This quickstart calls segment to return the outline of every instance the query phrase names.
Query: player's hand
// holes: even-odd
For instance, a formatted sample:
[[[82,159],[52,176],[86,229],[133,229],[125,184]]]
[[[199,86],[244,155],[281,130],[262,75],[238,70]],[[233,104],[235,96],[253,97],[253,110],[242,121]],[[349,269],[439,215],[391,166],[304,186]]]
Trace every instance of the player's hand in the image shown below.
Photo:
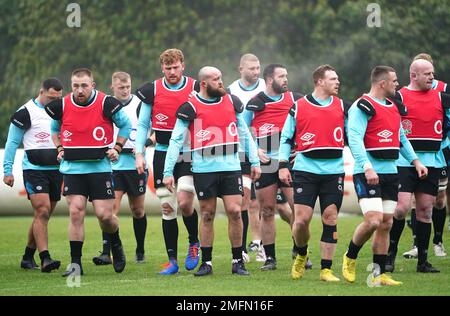
[[[419,178],[422,179],[426,178],[428,174],[428,169],[420,162],[421,161],[417,159],[413,161],[413,163],[415,167]]]
[[[254,167],[251,167],[251,174],[250,174],[252,181],[255,181],[259,179],[261,175],[261,168],[258,166]]]
[[[166,175],[163,179],[163,183],[170,192],[173,193],[175,189],[175,181],[173,176],[166,177]]]
[[[293,182],[292,178],[291,173],[288,168],[282,168],[278,170],[279,176],[280,181],[281,181],[285,184],[291,186],[292,182]]]
[[[136,153],[135,156],[135,163],[136,169],[138,173],[138,174],[142,174],[145,172],[146,162],[144,157],[142,153]]]
[[[299,152],[295,151],[291,153],[289,158],[289,162],[290,164],[294,164],[295,159],[298,153]]]
[[[57,156],[57,160],[59,163],[63,160],[64,156],[64,150],[60,150],[62,151],[59,151]]]
[[[119,157],[119,154],[117,150],[113,148],[109,149],[106,153],[108,158],[111,162],[117,162]]]
[[[270,156],[269,158],[266,154],[266,151],[262,149],[259,148],[258,151],[258,155],[261,163],[266,164],[270,162]]]
[[[12,175],[8,176],[4,176],[3,181],[5,184],[11,187],[13,187],[14,183],[14,176]]]
[[[365,176],[368,184],[371,185],[377,185],[379,182],[379,178],[377,173],[371,168],[370,168],[365,171]]]

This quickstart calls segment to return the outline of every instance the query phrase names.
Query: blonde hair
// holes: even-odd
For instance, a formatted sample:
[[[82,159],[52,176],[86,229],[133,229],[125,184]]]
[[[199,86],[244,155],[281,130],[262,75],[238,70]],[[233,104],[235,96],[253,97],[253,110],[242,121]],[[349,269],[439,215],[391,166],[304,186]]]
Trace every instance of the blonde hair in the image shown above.
[[[421,53],[417,55],[413,58],[413,62],[414,61],[421,59],[426,60],[433,64],[433,60],[430,54],[425,53]]]
[[[160,56],[160,63],[163,64],[172,64],[178,61],[180,61],[182,64],[184,61],[184,56],[181,50],[175,48],[171,48],[164,51]]]
[[[242,55],[241,60],[240,58],[240,63],[241,67],[245,62],[258,62],[259,60],[257,56],[253,54],[249,53]]]
[[[128,73],[120,71],[119,71],[112,73],[112,81],[116,80],[117,79],[121,81],[121,82],[125,82],[129,80],[131,80],[131,76]]]

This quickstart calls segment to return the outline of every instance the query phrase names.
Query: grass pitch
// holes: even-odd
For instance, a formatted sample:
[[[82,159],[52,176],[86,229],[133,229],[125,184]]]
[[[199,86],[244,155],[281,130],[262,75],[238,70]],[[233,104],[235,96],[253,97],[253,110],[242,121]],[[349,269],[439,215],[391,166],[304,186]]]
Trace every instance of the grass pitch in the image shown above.
[[[366,270],[372,259],[370,243],[364,246],[357,262],[357,281],[353,284],[346,283],[343,279],[341,273],[343,255],[355,228],[363,218],[356,216],[340,216],[338,224],[339,240],[333,269],[342,282],[330,284],[319,281],[320,263],[319,241],[322,227],[319,217],[314,217],[311,228],[312,239],[309,245],[313,264],[313,270],[307,270],[304,278],[298,281],[293,281],[290,276],[292,243],[288,225],[277,218],[277,234],[276,247],[278,266],[276,271],[260,271],[261,263],[255,261],[255,256],[251,255],[252,261],[246,265],[252,276],[247,277],[231,275],[231,250],[227,234],[227,219],[220,215],[215,221],[215,241],[213,251],[214,275],[201,278],[193,277],[193,271],[184,270],[184,261],[187,249],[187,236],[183,221],[179,219],[180,234],[179,243],[179,255],[180,271],[177,275],[167,276],[159,275],[159,265],[167,261],[161,227],[161,218],[155,216],[149,217],[146,244],[146,264],[134,264],[134,254],[135,244],[131,217],[124,214],[120,220],[120,233],[128,260],[125,272],[116,275],[111,266],[95,266],[91,261],[101,248],[101,235],[96,217],[90,216],[85,219],[86,236],[83,251],[83,264],[84,274],[81,278],[80,287],[69,287],[61,274],[70,262],[69,245],[67,234],[68,217],[63,216],[51,218],[49,226],[49,247],[52,257],[63,262],[59,271],[46,274],[36,271],[25,271],[20,269],[19,264],[25,247],[27,231],[32,217],[0,217],[0,295],[134,295],[169,296],[313,296],[320,295],[324,296],[359,295],[372,296],[387,295],[427,295],[431,296],[450,295],[450,257],[436,258],[430,245],[430,261],[441,270],[441,274],[420,274],[415,272],[416,261],[403,259],[400,254],[410,249],[411,241],[411,231],[406,227],[401,240],[394,278],[405,283],[401,286],[372,288],[366,282],[369,274]],[[445,226],[444,244],[450,247],[450,233]],[[39,262],[37,252],[34,259]]]

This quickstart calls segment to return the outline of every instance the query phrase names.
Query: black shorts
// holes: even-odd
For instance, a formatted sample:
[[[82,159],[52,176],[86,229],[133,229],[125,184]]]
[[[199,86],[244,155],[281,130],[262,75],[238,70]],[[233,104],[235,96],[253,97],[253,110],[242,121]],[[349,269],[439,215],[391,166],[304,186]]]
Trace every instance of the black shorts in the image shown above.
[[[367,181],[364,173],[353,174],[353,180],[355,189],[358,199],[369,198],[382,198],[380,199],[385,200],[398,201],[399,174],[378,174],[379,180],[379,185],[371,185],[367,184]]]
[[[208,199],[214,197],[221,197],[225,195],[243,195],[243,184],[241,171],[231,171],[229,172],[198,173],[194,173],[193,176],[194,184],[197,196],[199,200],[203,200]]]
[[[122,191],[128,194],[128,196],[136,197],[142,195],[146,193],[146,187],[148,174],[147,170],[144,174],[140,174],[135,170],[113,170],[112,176],[113,180],[114,188],[115,191]]]
[[[100,173],[78,174],[64,174],[64,183],[63,194],[64,196],[71,195],[82,195],[88,198],[89,201],[98,200],[115,199],[113,180],[112,179],[112,173],[106,172],[108,173]]]
[[[428,167],[428,176],[424,179],[419,179],[415,167],[398,167],[399,181],[400,183],[399,188],[399,192],[420,192],[428,194],[433,196],[437,196],[438,192],[440,173],[441,168]]]
[[[329,205],[336,204],[338,212],[342,204],[344,188],[344,174],[321,175],[302,171],[294,171],[294,203],[297,204],[307,205],[314,209],[317,197],[319,197],[322,214]]]
[[[279,178],[278,167],[279,163],[278,160],[271,159],[271,161],[267,164],[261,164],[261,175],[259,179],[255,182],[255,186],[256,190],[264,188],[274,184],[278,184],[278,187],[292,187],[288,185],[287,185],[280,180]],[[292,166],[289,166],[289,169],[292,176]]]
[[[250,175],[251,173],[251,164],[248,159],[247,155],[244,154],[246,153],[240,152],[239,151],[239,156],[241,169],[242,175]]]
[[[41,193],[48,193],[49,195],[50,201],[59,201],[61,198],[61,188],[63,180],[62,174],[57,170],[23,170],[23,176],[24,184],[27,194],[28,199],[30,199],[30,195]]]
[[[166,187],[163,183],[163,179],[164,165],[167,152],[165,151],[161,151],[155,150],[153,160],[153,168],[154,188]],[[174,176],[175,182],[177,182],[179,178],[184,177],[182,176],[192,175],[192,167],[191,162],[183,161],[183,156],[180,154],[178,161],[175,165],[173,174]],[[183,155],[190,155],[190,153],[183,153]]]

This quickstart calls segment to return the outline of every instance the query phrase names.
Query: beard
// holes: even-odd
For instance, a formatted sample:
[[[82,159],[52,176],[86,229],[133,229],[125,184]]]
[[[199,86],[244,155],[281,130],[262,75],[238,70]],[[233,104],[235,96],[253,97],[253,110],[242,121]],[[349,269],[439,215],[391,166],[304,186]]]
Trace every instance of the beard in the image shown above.
[[[210,97],[215,98],[219,98],[225,95],[226,94],[226,90],[222,87],[216,88],[216,89],[211,87],[210,85],[207,85],[207,93]]]
[[[280,94],[281,94],[287,91],[288,90],[287,85],[285,86],[280,85],[274,81],[272,85],[272,87],[275,93]]]
[[[248,83],[255,84],[257,81],[258,80],[258,76],[248,75],[246,76],[244,76],[244,78]]]

